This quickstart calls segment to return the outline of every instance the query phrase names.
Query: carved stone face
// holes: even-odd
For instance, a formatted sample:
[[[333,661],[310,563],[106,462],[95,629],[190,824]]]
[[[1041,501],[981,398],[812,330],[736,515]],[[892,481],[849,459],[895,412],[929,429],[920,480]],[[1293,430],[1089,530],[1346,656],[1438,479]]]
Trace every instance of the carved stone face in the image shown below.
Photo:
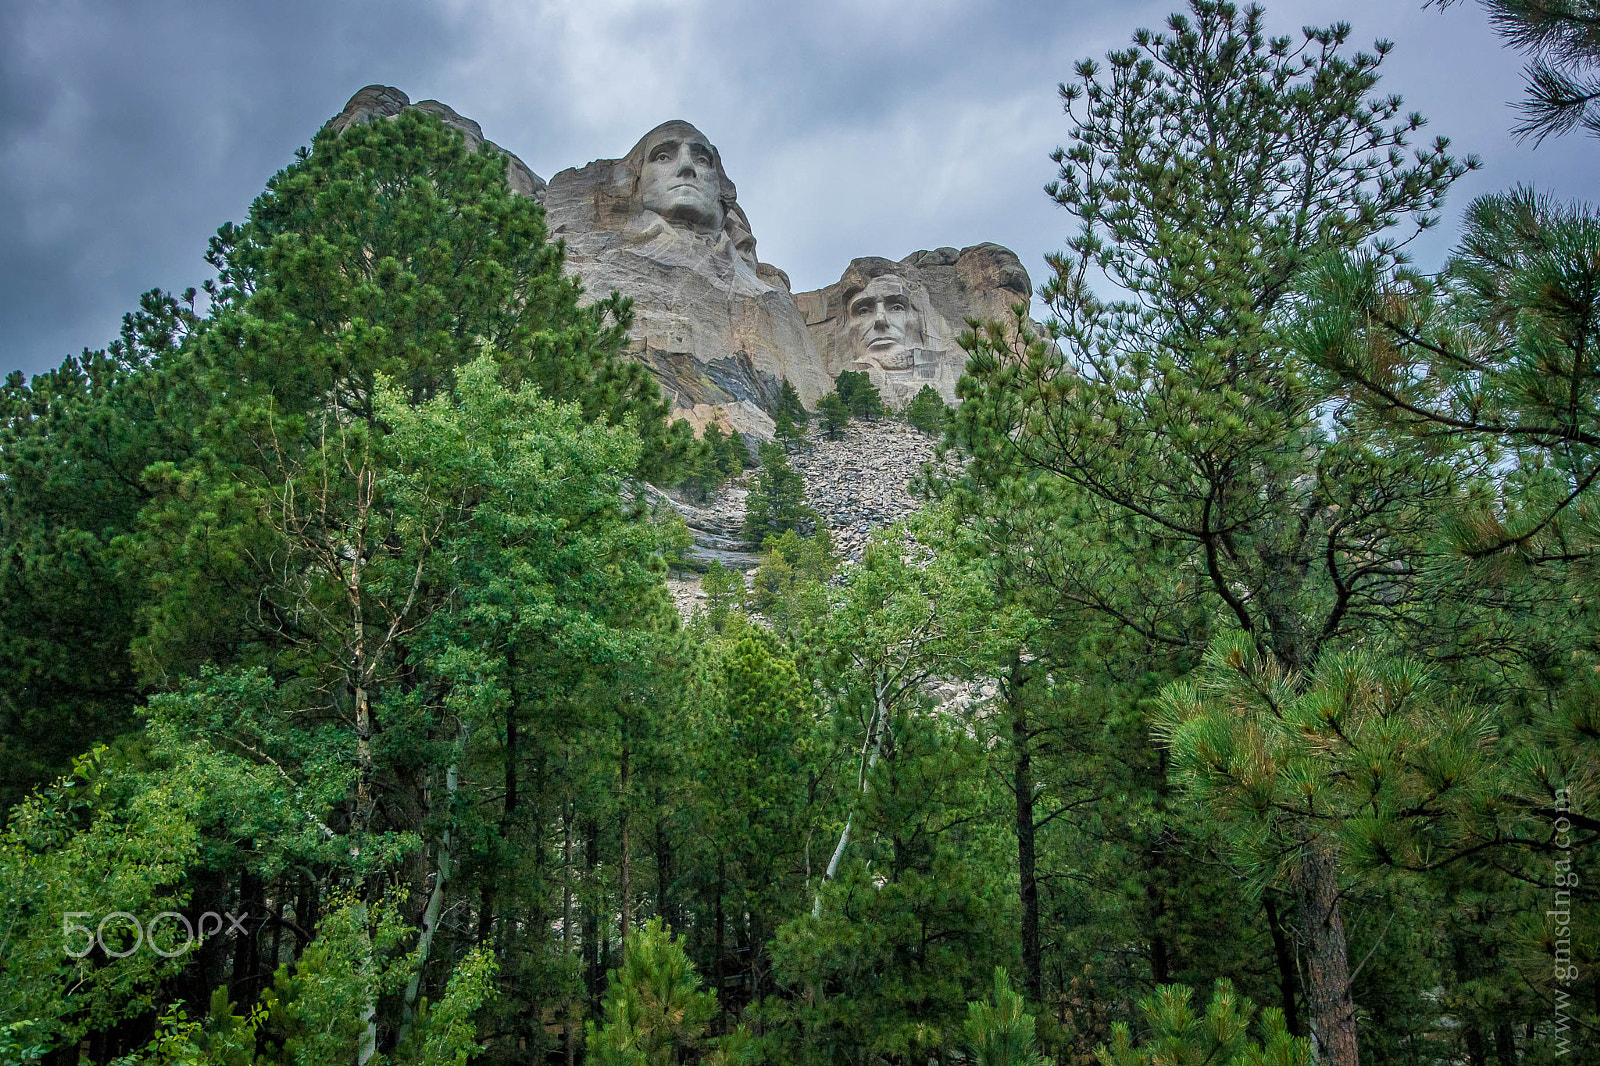
[[[720,199],[720,182],[714,151],[705,137],[691,126],[674,124],[661,129],[647,141],[639,185],[640,205],[673,223],[702,232],[711,232],[723,228],[724,214]]]
[[[847,309],[850,347],[856,360],[890,369],[904,369],[911,366],[913,357],[907,340],[921,340],[922,324],[903,280],[891,273],[873,277],[865,287],[850,297]]]

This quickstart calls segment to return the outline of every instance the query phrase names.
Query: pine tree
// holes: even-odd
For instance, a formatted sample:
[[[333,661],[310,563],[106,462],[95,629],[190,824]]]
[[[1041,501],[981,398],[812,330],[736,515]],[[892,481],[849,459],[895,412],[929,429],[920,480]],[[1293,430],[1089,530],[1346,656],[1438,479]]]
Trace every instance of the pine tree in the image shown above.
[[[1555,863],[1573,863],[1575,936],[1593,938],[1594,861],[1580,849],[1555,847],[1546,827],[1568,815],[1574,783],[1591,780],[1600,769],[1600,755],[1591,739],[1600,637],[1586,576],[1600,547],[1595,475],[1600,432],[1596,398],[1600,395],[1600,219],[1590,207],[1560,204],[1524,188],[1475,200],[1466,213],[1463,240],[1440,279],[1420,278],[1355,257],[1332,261],[1313,277],[1301,343],[1379,417],[1407,425],[1409,447],[1424,455],[1450,454],[1469,440],[1473,488],[1444,512],[1428,610],[1417,618],[1435,672],[1495,719],[1500,745],[1497,801],[1457,823],[1451,845],[1494,860],[1461,864],[1441,874],[1460,899],[1448,968],[1459,977],[1467,1043],[1513,1047],[1516,1028],[1544,1024],[1528,986],[1507,981],[1503,958],[1538,949],[1516,918],[1528,884],[1549,884]],[[1589,1002],[1597,981],[1565,985],[1574,1002]]]
[[[789,379],[784,377],[777,407],[777,414],[781,415],[786,413],[792,422],[799,426],[805,426],[809,420],[809,414],[806,410],[796,388]]]
[[[1262,10],[1197,0],[1162,33],[1140,32],[1130,48],[1078,68],[1079,82],[1061,90],[1075,125],[1052,194],[1082,223],[1044,289],[1058,316],[1053,346],[1029,341],[1024,320],[978,334],[958,419],[997,509],[1039,505],[1055,514],[994,516],[1015,531],[1072,529],[1076,544],[1039,544],[1027,566],[1048,569],[1057,604],[1104,612],[1153,643],[1195,649],[1218,614],[1302,678],[1323,652],[1357,639],[1418,594],[1412,561],[1440,503],[1455,491],[1453,472],[1394,449],[1383,424],[1327,418],[1339,397],[1280,332],[1302,269],[1321,254],[1365,245],[1391,261],[1398,247],[1384,232],[1403,222],[1425,228],[1451,182],[1474,163],[1453,161],[1442,141],[1406,160],[1399,152],[1422,119],[1400,119],[1400,100],[1373,96],[1383,52],[1346,54],[1349,27],[1307,28],[1302,47],[1266,35]],[[1311,996],[1314,1024],[1336,1066],[1358,1061],[1349,983]],[[1306,951],[1345,957],[1343,930],[1302,910],[1296,916]],[[1097,268],[1134,299],[1108,303],[1095,297],[1086,278]],[[1336,865],[1316,866],[1317,896],[1338,903],[1342,873]],[[1214,218],[1221,224],[1168,226],[1165,220]],[[1149,554],[1128,560],[1134,542]]]
[[[1005,969],[997,967],[994,973],[994,985],[989,1002],[973,1002],[969,1004],[965,1033],[968,1048],[975,1066],[1051,1066],[1050,1061],[1038,1053],[1034,1037],[1034,1017],[1026,1012],[1023,997],[1012,990]]]
[[[142,296],[140,310],[125,317],[120,339],[101,352],[85,352],[27,383],[14,372],[0,392],[0,604],[0,757],[10,769],[0,790],[0,808],[9,808],[30,788],[68,770],[74,757],[135,727],[134,705],[145,690],[128,654],[148,592],[138,568],[126,566],[118,538],[133,535],[154,492],[141,478],[146,466],[192,455],[192,430],[210,402],[186,368],[185,351],[203,324],[186,302],[155,290]]]
[[[943,398],[932,386],[924,385],[906,409],[906,419],[910,425],[926,435],[938,436],[943,433],[949,410]]]
[[[1217,980],[1210,1003],[1202,1015],[1192,1007],[1192,990],[1182,986],[1160,986],[1139,1002],[1149,1033],[1144,1043],[1134,1046],[1128,1025],[1117,1023],[1112,1044],[1095,1049],[1101,1066],[1200,1066],[1214,1063],[1232,1066],[1310,1066],[1314,1059],[1306,1041],[1292,1037],[1287,1031],[1280,1011],[1264,1010],[1259,1021],[1260,1041],[1251,1038],[1249,1027],[1256,1010],[1248,998],[1237,996],[1228,980]]]
[[[760,446],[761,466],[755,477],[755,484],[747,498],[744,530],[746,538],[758,544],[764,544],[767,539],[791,530],[807,536],[820,522],[815,512],[806,505],[803,480],[788,464],[782,448],[771,443]]]
[[[839,440],[849,423],[851,415],[849,408],[836,390],[825,395],[819,403],[819,412],[821,419],[821,425],[828,439]]]
[[[781,446],[786,453],[793,453],[803,440],[803,432],[791,418],[789,412],[785,410],[780,410],[776,420],[774,436],[775,442]]]
[[[1525,70],[1526,94],[1519,107],[1525,119],[1513,129],[1519,138],[1532,138],[1536,145],[1550,135],[1566,135],[1581,126],[1594,135],[1600,135],[1600,33],[1600,3],[1595,0],[1483,0],[1495,29],[1510,45],[1533,58]],[[1448,7],[1457,0],[1428,0],[1426,6]]]
[[[835,381],[835,391],[852,416],[873,420],[883,413],[884,407],[879,391],[872,383],[867,373],[860,371],[843,371]]]
[[[593,1061],[607,1066],[674,1066],[685,1053],[693,1051],[702,1043],[706,1027],[716,1011],[716,995],[701,990],[701,980],[684,951],[660,919],[652,919],[628,939],[621,967],[612,973],[604,1004],[603,1023],[597,1028],[592,1021],[586,1024],[586,1047]]]

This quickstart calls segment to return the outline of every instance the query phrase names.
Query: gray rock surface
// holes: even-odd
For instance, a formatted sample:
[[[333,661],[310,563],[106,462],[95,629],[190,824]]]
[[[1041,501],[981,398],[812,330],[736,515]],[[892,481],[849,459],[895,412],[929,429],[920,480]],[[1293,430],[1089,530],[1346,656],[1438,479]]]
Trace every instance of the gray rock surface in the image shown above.
[[[956,402],[955,386],[965,367],[966,355],[956,342],[968,319],[1009,319],[1012,305],[1029,301],[1032,283],[1016,254],[1000,245],[985,243],[962,249],[944,247],[916,252],[897,262],[871,256],[853,260],[837,284],[795,296],[830,379],[845,370],[865,371],[893,409],[902,409],[924,385],[932,385],[948,403]]]
[[[871,532],[908,516],[920,505],[907,486],[934,457],[937,440],[923,434],[900,421],[885,419],[874,422],[853,421],[839,441],[827,441],[814,426],[807,437],[807,449],[790,457],[790,464],[803,479],[808,502],[829,526],[836,553],[848,562],[860,560]]]
[[[924,385],[931,385],[950,403],[966,360],[956,341],[968,318],[1005,319],[1014,303],[1028,301],[1032,285],[1016,254],[996,244],[919,251],[897,262],[873,257],[855,259],[834,286],[793,295],[787,273],[758,259],[753,232],[715,146],[691,124],[672,120],[649,132],[624,156],[561,171],[548,184],[511,153],[505,153],[511,189],[544,203],[551,235],[567,241],[568,265],[595,298],[618,290],[635,301],[629,354],[652,370],[673,406],[673,416],[687,419],[698,433],[711,423],[760,439],[772,439],[774,407],[784,378],[793,382],[807,407],[813,408],[844,369],[866,371],[894,409],[902,409]],[[358,91],[328,125],[341,132],[356,123],[394,117],[411,108],[437,115],[474,149],[489,145],[478,123],[434,99],[414,103],[395,86],[369,85]]]
[[[460,131],[469,150],[477,150],[484,145],[507,156],[507,178],[513,192],[536,199],[541,197],[546,183],[516,156],[485,138],[478,123],[457,113],[450,107],[436,100],[424,100],[412,105],[405,93],[393,86],[369,85],[354,94],[339,114],[327,123],[339,134],[358,122],[394,118],[409,107],[439,116],[447,126]]]
[[[832,387],[782,271],[757,260],[754,236],[714,145],[692,126],[675,120],[650,131],[624,156],[562,171],[552,178],[543,198],[552,235],[566,239],[569,265],[593,295],[618,291],[635,300],[631,354],[653,370],[680,416],[701,427],[714,420],[729,428],[769,438],[773,428],[763,412],[773,409],[784,377],[793,382],[805,403],[812,406]]]
[[[860,560],[871,532],[912,514],[920,502],[908,492],[907,485],[934,457],[936,441],[899,421],[886,419],[875,422],[853,422],[840,441],[827,441],[813,425],[802,449],[788,459],[803,481],[807,501],[829,528],[836,553],[848,562]],[[679,497],[651,490],[658,502],[672,507],[683,516],[694,544],[689,560],[692,569],[703,570],[713,559],[732,569],[750,571],[761,563],[757,546],[744,541],[743,528],[747,498],[754,470],[732,481],[706,502],[692,505]]]

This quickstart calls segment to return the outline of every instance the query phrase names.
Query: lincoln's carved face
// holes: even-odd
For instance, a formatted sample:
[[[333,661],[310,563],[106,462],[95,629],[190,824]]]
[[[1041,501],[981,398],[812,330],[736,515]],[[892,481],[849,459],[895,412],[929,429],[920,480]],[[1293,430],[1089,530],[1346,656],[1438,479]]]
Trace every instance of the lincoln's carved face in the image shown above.
[[[908,339],[920,340],[922,333],[920,317],[913,306],[904,281],[891,273],[871,278],[867,285],[850,297],[847,305],[849,338],[856,360],[879,365],[885,369],[904,369],[912,365],[912,354],[907,345]]]
[[[670,124],[656,132],[647,142],[639,185],[640,205],[673,223],[703,232],[713,232],[723,228],[724,214],[720,199],[720,177],[713,148],[700,132],[685,124]]]

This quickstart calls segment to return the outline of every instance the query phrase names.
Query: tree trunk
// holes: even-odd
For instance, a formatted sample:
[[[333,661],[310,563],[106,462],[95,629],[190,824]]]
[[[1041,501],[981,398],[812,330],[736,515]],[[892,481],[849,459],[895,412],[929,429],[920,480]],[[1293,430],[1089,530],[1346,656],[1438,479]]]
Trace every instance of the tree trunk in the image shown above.
[[[1034,1002],[1042,1002],[1042,969],[1039,924],[1039,903],[1036,862],[1034,798],[1034,778],[1031,766],[1031,742],[1026,711],[1021,699],[1021,664],[1013,667],[1005,693],[1012,710],[1012,734],[1014,763],[1013,786],[1015,802],[1015,826],[1017,835],[1022,959],[1026,992]]]
[[[429,959],[432,942],[436,934],[445,892],[445,885],[451,875],[452,864],[450,830],[454,798],[458,787],[458,762],[453,760],[446,772],[446,817],[437,854],[437,867],[432,888],[422,918],[416,967],[408,981],[403,1000],[402,1021],[397,1040],[402,1043],[409,1033],[414,1021],[414,1010],[423,972]],[[457,761],[464,755],[465,733],[463,729],[461,745],[456,754]]]
[[[619,811],[619,822],[621,857],[619,885],[620,897],[620,941],[625,948],[631,925],[631,861],[629,827],[630,752],[625,738],[621,753],[621,799]]]
[[[599,855],[598,825],[594,819],[587,819],[583,827],[585,842],[585,874],[590,886],[584,906],[582,937],[591,1013],[597,1013],[600,1004],[602,976],[600,946],[600,914],[603,904],[603,895],[598,877]]]
[[[673,865],[674,859],[671,840],[665,816],[659,816],[656,823],[655,843],[657,874],[656,912],[667,926],[674,928],[678,925],[675,909],[671,901],[670,892],[673,876]],[[665,800],[657,789],[656,802],[658,811],[665,811]]]
[[[1274,898],[1270,892],[1263,895],[1265,910],[1273,942],[1279,978],[1281,1005],[1290,1034],[1299,1037],[1305,1036],[1295,991],[1296,983],[1296,973],[1290,945]]]
[[[725,976],[724,967],[725,939],[724,886],[725,871],[723,860],[719,853],[717,869],[714,912],[715,954],[714,970],[716,983],[716,992],[720,1000],[723,994],[724,980]]]
[[[572,835],[571,831],[572,811],[571,803],[567,800],[562,807],[563,890],[562,895],[562,950],[564,958],[570,957],[572,946]],[[573,1002],[570,992],[563,999],[563,1041],[567,1066],[575,1066],[575,1049],[573,1037]]]
[[[376,1054],[377,1048],[376,989],[371,984],[358,1016],[363,1026],[357,1052],[357,1066],[368,1066]],[[377,964],[373,956],[373,949],[367,924],[369,915],[367,903],[360,901],[354,908],[356,916],[361,926],[366,955],[362,968],[364,974],[370,977]]]
[[[884,736],[888,728],[887,711],[884,686],[875,682],[875,700],[874,715],[863,748],[864,762],[859,777],[860,792],[865,795],[868,788],[868,773],[874,768],[882,750]],[[850,837],[854,810],[847,816],[847,820],[823,877],[823,884],[835,879]],[[814,901],[813,918],[821,918],[821,886],[819,885]],[[870,747],[870,757],[866,756]]]
[[[520,709],[516,679],[516,657],[514,644],[507,650],[507,671],[509,698],[506,710],[503,776],[504,782],[504,797],[499,826],[499,842],[502,849],[507,848],[513,819],[519,805],[519,741],[518,728]],[[495,907],[495,878],[492,870],[482,884],[478,932],[478,942],[485,945],[491,936]],[[499,854],[494,861],[499,865]]]
[[[254,932],[242,934],[234,934],[231,983],[231,989],[244,1003],[253,998],[258,960]],[[264,904],[262,897],[262,884],[249,870],[241,871],[238,901],[238,915],[241,925],[253,919],[258,919]],[[258,931],[260,927],[259,922],[253,927]]]
[[[1515,1032],[1511,1024],[1507,1022],[1501,1022],[1495,1029],[1496,1056],[1500,1066],[1517,1066],[1518,1060]]]
[[[1332,1066],[1359,1066],[1357,1032],[1348,959],[1348,947],[1341,914],[1337,863],[1329,845],[1316,840],[1305,847],[1295,879],[1299,932],[1306,949],[1306,1001],[1320,1060]]]

